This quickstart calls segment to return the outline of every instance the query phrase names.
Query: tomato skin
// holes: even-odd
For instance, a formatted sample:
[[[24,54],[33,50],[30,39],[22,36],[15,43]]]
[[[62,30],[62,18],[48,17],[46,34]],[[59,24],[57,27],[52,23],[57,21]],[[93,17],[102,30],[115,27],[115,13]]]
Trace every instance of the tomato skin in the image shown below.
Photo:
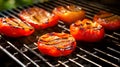
[[[52,45],[52,44],[48,45],[44,43],[42,41],[39,41],[37,43],[38,44],[38,48],[42,54],[48,55],[54,57],[66,56],[72,53],[75,49],[76,48],[76,42],[74,41],[72,43],[68,43],[68,44],[67,43],[63,45],[69,45],[70,46],[70,45],[73,46],[70,49],[64,49],[64,48],[63,49],[60,49],[60,48],[56,47],[57,44]],[[58,32],[57,34],[59,34]],[[59,38],[59,35],[58,35]],[[60,36],[61,37],[61,35]],[[54,34],[54,33],[53,33]],[[56,33],[55,34],[56,34]],[[60,34],[61,34],[61,33]],[[66,35],[66,34],[65,34]],[[49,36],[48,37],[49,37]],[[59,40],[58,40],[59,41]],[[66,48],[66,47],[65,47]]]
[[[52,27],[58,24],[58,20],[59,20],[58,16],[54,15],[54,17],[53,15],[51,19],[49,19],[48,23],[43,25],[42,27],[44,27],[41,29],[49,28],[47,27]]]
[[[38,7],[32,7],[32,8],[29,8],[20,12],[19,17],[24,21],[30,24],[36,29],[39,30],[39,29],[45,29],[45,28],[52,27],[58,24],[58,21],[59,19],[58,16],[55,15],[54,14],[50,13],[43,9],[42,8],[38,8]],[[30,13],[32,13],[30,14]],[[35,17],[37,17],[35,18]],[[38,18],[36,19],[36,18]],[[47,20],[46,19],[47,19]]]
[[[40,42],[38,42],[38,48],[40,51],[42,53],[46,55],[52,56],[55,57],[66,56],[72,53],[73,52],[73,48],[72,50],[65,50],[63,51],[59,50],[54,46],[50,46],[43,44]],[[76,43],[74,41],[73,47],[76,47]]]
[[[101,24],[106,30],[117,30],[120,29],[120,16],[117,15],[113,15],[112,13],[106,12],[105,11],[100,11],[98,14],[95,15],[93,19],[95,21]],[[105,17],[109,17],[109,18],[105,18]],[[110,18],[109,16],[111,16]],[[112,15],[113,15],[113,16]],[[113,16],[114,16],[114,17]],[[116,16],[116,17],[115,17]],[[113,17],[113,18],[112,17]]]
[[[0,33],[1,33],[9,37],[15,37],[28,36],[34,32],[34,30],[28,31],[30,30],[27,31],[26,29],[26,31],[22,29],[15,29],[14,27],[4,26],[0,28]]]
[[[76,21],[77,20],[82,20],[85,16],[85,11],[81,9],[79,9],[81,7],[77,8],[79,7],[74,5],[69,5],[67,6],[61,6],[54,8],[53,13],[58,16],[59,16],[60,20],[61,20],[66,23],[69,24],[70,24]],[[78,8],[79,10],[77,10]],[[75,10],[76,10],[76,11],[75,12]]]
[[[70,25],[70,33],[76,40],[88,42],[95,42],[100,41],[103,37],[104,39],[104,33],[105,35],[104,28],[102,27],[98,30],[91,29],[87,29],[85,28],[86,26],[80,28],[81,23],[82,24],[85,25],[86,22],[91,22],[92,25],[90,26],[93,27],[91,26],[95,24],[92,24],[95,22],[92,22],[92,21],[88,19],[85,19],[82,21],[79,20],[75,22],[75,24],[74,23]],[[100,25],[101,27],[101,25],[97,23],[97,25]],[[77,25],[76,27],[75,25],[76,23]]]
[[[16,37],[27,36],[31,35],[34,31],[34,28],[29,29],[28,27],[28,29],[26,28],[22,29],[24,28],[16,27],[9,25],[8,24],[3,22],[5,20],[9,20],[5,22],[9,22],[10,21],[11,22],[9,18],[0,18],[0,33],[6,36],[11,37]],[[12,17],[12,19],[13,19],[13,18]],[[15,18],[14,17],[14,19],[15,19]]]

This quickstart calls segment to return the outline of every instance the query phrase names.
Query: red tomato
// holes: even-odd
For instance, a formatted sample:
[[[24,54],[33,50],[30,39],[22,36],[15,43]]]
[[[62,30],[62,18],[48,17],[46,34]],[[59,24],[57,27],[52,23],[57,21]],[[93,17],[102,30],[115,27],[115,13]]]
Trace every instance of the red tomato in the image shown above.
[[[115,14],[103,11],[100,11],[99,13],[94,16],[94,21],[98,22],[99,23],[107,30],[115,30],[120,29],[120,16],[116,15]]]
[[[72,5],[68,5],[70,6],[62,6],[56,7],[53,11],[54,14],[58,16],[59,16],[60,20],[64,21],[65,23],[70,24],[74,22],[75,22],[75,21],[80,19],[81,21],[85,16],[85,11],[81,8],[78,6]]]
[[[82,21],[79,20],[72,24],[71,23],[70,30],[70,34],[74,36],[73,37],[77,40],[88,42],[96,42],[100,40],[104,37],[104,31],[103,27],[99,24],[88,19],[85,19]]]
[[[30,24],[36,29],[43,29],[54,26],[57,24],[59,19],[58,20],[58,16],[55,15],[50,13],[45,10],[41,8],[35,7],[31,7],[33,8],[29,8],[25,10],[21,11],[19,15],[22,20]]]
[[[28,24],[27,24],[16,18],[11,18],[5,17],[7,18],[0,18],[0,33],[6,36],[12,37],[16,37],[27,36],[31,35],[34,31],[34,28]]]
[[[53,33],[49,33],[42,35],[43,36],[39,37],[38,44],[38,48],[40,51],[42,53],[46,55],[52,56],[55,57],[66,56],[72,53],[76,47],[76,42],[74,38],[73,39],[72,35],[64,33],[59,33],[51,32]]]

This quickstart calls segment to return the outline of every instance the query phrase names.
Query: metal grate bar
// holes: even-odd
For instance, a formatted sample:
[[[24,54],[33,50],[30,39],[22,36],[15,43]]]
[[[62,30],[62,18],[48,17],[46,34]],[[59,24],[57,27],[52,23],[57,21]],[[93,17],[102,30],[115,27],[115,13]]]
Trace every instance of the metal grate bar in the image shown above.
[[[119,48],[120,46],[120,42],[115,40],[111,40],[112,43],[115,43],[113,44]],[[116,49],[115,47],[114,49]],[[112,46],[112,48],[113,48],[113,47]]]
[[[16,47],[11,43],[9,41],[5,41],[10,45],[21,54],[26,58],[32,63],[38,67],[39,67],[39,65],[35,63],[35,62],[22,52]]]
[[[56,6],[58,5],[53,5],[50,3],[45,3],[44,6],[50,8],[51,12],[53,10],[55,6]],[[54,4],[54,3],[53,2],[53,4]],[[49,4],[49,5],[48,6],[48,4]]]
[[[118,35],[116,36],[120,36],[120,33],[113,32],[113,34]]]
[[[8,53],[8,57],[9,56],[13,59],[23,67],[26,67],[26,65],[25,65],[14,56],[4,48],[0,45],[0,49],[6,53],[7,55]]]
[[[41,59],[43,60],[41,61],[43,61],[51,67],[53,67],[55,66],[50,63],[43,57],[39,54],[34,51],[26,45],[24,43],[24,47],[25,47],[38,57]]]
[[[9,10],[10,13],[14,15],[14,16],[20,18],[18,16],[18,12],[17,12],[14,10]]]
[[[62,28],[67,31],[71,31],[69,29],[64,26],[66,25],[60,25],[59,23],[58,27]]]
[[[13,12],[13,14],[15,10],[16,14],[17,16],[18,14],[21,10],[17,8],[13,9],[11,9]]]
[[[115,13],[119,14],[120,10],[118,9],[112,8],[102,5],[98,3],[97,4],[95,3],[90,4],[86,3],[89,1],[84,2],[86,1],[78,0],[80,2],[84,4],[95,8],[96,9],[104,10],[109,11],[113,10],[112,11],[112,13],[114,9],[115,10],[114,14]]]
[[[99,11],[101,9],[94,8],[87,4],[83,4],[80,2],[73,1],[67,0],[66,2],[72,3],[80,6],[83,6],[83,8],[89,9],[87,10],[93,13],[95,13]]]
[[[67,67],[67,66],[70,66],[70,65],[67,65],[67,63],[71,62],[77,65],[77,66],[84,67],[85,66],[77,62],[75,60],[78,60],[78,58],[74,58],[72,59],[70,58],[67,61],[64,61],[65,62],[58,60],[58,63],[61,63],[54,66],[59,66],[59,65],[62,64],[63,66]],[[69,60],[69,61],[68,61]]]
[[[105,36],[107,36],[116,40],[118,40],[120,39],[109,34],[105,34]]]
[[[1,12],[4,14],[7,16],[9,15],[9,16],[17,18],[17,17],[9,12],[9,10],[7,11]],[[7,14],[8,15],[6,15],[6,14]]]
[[[116,57],[112,55],[102,51],[96,48],[93,49],[99,52],[112,58],[117,60],[118,62],[120,59],[120,58]]]
[[[85,67],[83,65],[75,61],[74,62],[75,58],[74,60],[73,59],[69,59],[69,61],[70,61],[81,67]],[[77,59],[79,58],[76,58],[76,60]]]
[[[58,63],[59,63],[66,67],[70,67],[64,63],[66,62],[58,61]]]
[[[18,6],[17,11],[20,11],[26,8],[23,7],[19,7]]]
[[[119,54],[120,54],[120,51],[117,50],[110,47],[108,47],[106,48]]]
[[[44,9],[49,11],[53,10],[51,8],[47,7],[43,4],[39,3],[40,4],[34,4],[34,5]]]
[[[98,56],[92,53],[91,53],[88,51],[79,47],[78,48],[82,51],[83,51],[88,54],[92,56],[97,58],[98,59],[99,59],[107,63],[116,67],[120,67],[119,66],[109,61]]]
[[[0,12],[0,16],[1,15],[5,17],[7,17],[7,15],[4,15],[4,14]]]
[[[85,60],[99,67],[103,67],[102,66],[86,58],[78,54],[75,55],[79,57],[80,57],[80,58]]]

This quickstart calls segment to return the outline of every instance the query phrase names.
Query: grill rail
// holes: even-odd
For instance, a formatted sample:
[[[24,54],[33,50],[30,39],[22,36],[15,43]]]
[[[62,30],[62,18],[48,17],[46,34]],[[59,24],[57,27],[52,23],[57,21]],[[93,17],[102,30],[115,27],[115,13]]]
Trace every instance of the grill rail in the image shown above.
[[[119,67],[120,65],[120,31],[118,30],[119,31],[106,32],[105,38],[99,43],[80,43],[78,42],[76,50],[71,55],[64,57],[55,58],[43,55],[37,50],[37,47],[36,40],[33,40],[33,38],[36,39],[36,37],[49,31],[51,31],[51,29],[46,29],[48,30],[43,30],[38,32],[38,31],[34,33],[34,34],[28,37],[25,37],[17,39],[13,39],[5,37],[0,35],[0,49],[14,60],[21,66],[24,67],[34,66],[39,67],[47,67],[45,66],[54,67],[64,67],[62,66],[69,67],[74,67],[72,66],[79,67],[77,66],[84,67],[101,67],[107,65],[105,66],[110,66]],[[113,8],[109,8],[106,6],[99,4],[93,3],[92,5],[90,2],[78,0],[64,0],[66,1],[60,0],[56,0],[58,1],[52,1],[43,3],[39,3],[28,6],[19,7],[14,9],[7,10],[2,12],[0,12],[0,17],[4,17],[9,16],[19,18],[18,15],[18,13],[22,10],[33,6],[37,6],[44,9],[48,11],[52,11],[53,8],[57,6],[64,5],[74,4],[79,6],[83,8],[87,13],[86,12],[86,17],[92,19],[95,13],[96,13],[101,10],[104,10],[112,12],[116,14],[120,15],[120,10],[118,9]],[[59,21],[59,23],[56,27],[52,28],[52,31],[60,32],[62,32],[60,31],[69,32],[69,29],[67,25],[66,25],[61,21]],[[92,45],[90,46],[85,46],[87,45]]]

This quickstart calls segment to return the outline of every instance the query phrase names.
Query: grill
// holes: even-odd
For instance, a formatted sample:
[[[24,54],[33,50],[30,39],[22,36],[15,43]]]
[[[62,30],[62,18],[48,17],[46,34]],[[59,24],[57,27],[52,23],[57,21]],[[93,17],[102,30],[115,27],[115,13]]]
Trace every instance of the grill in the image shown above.
[[[84,67],[100,67],[104,66],[113,67],[119,67],[120,65],[120,30],[112,31],[106,31],[105,37],[102,41],[95,43],[87,43],[77,42],[77,47],[75,51],[70,55],[65,57],[60,57],[56,58],[48,56],[42,54],[38,51],[36,42],[38,37],[39,36],[48,32],[53,32],[51,31],[58,32],[64,32],[69,33],[69,26],[65,25],[62,21],[59,21],[59,23],[57,26],[47,29],[39,31],[37,31],[33,34],[31,36],[25,37],[15,38],[11,38],[0,35],[0,48],[1,50],[0,55],[0,63],[6,67],[14,66],[19,67],[36,67],[34,66],[39,67],[79,67],[77,66]],[[0,17],[4,17],[9,16],[19,18],[18,15],[18,13],[22,10],[30,7],[37,6],[44,9],[48,11],[52,11],[53,8],[57,6],[64,5],[74,4],[79,6],[83,8],[86,12],[86,17],[92,19],[95,13],[96,13],[101,10],[109,11],[118,15],[120,15],[120,10],[115,8],[110,8],[107,6],[93,2],[86,1],[80,0],[64,0],[66,1],[60,0],[54,0],[56,1],[51,1],[42,3],[38,3],[27,6],[24,6],[13,9],[7,10],[0,12]],[[5,60],[3,61],[1,61],[1,60]],[[9,59],[8,57],[9,55]]]

